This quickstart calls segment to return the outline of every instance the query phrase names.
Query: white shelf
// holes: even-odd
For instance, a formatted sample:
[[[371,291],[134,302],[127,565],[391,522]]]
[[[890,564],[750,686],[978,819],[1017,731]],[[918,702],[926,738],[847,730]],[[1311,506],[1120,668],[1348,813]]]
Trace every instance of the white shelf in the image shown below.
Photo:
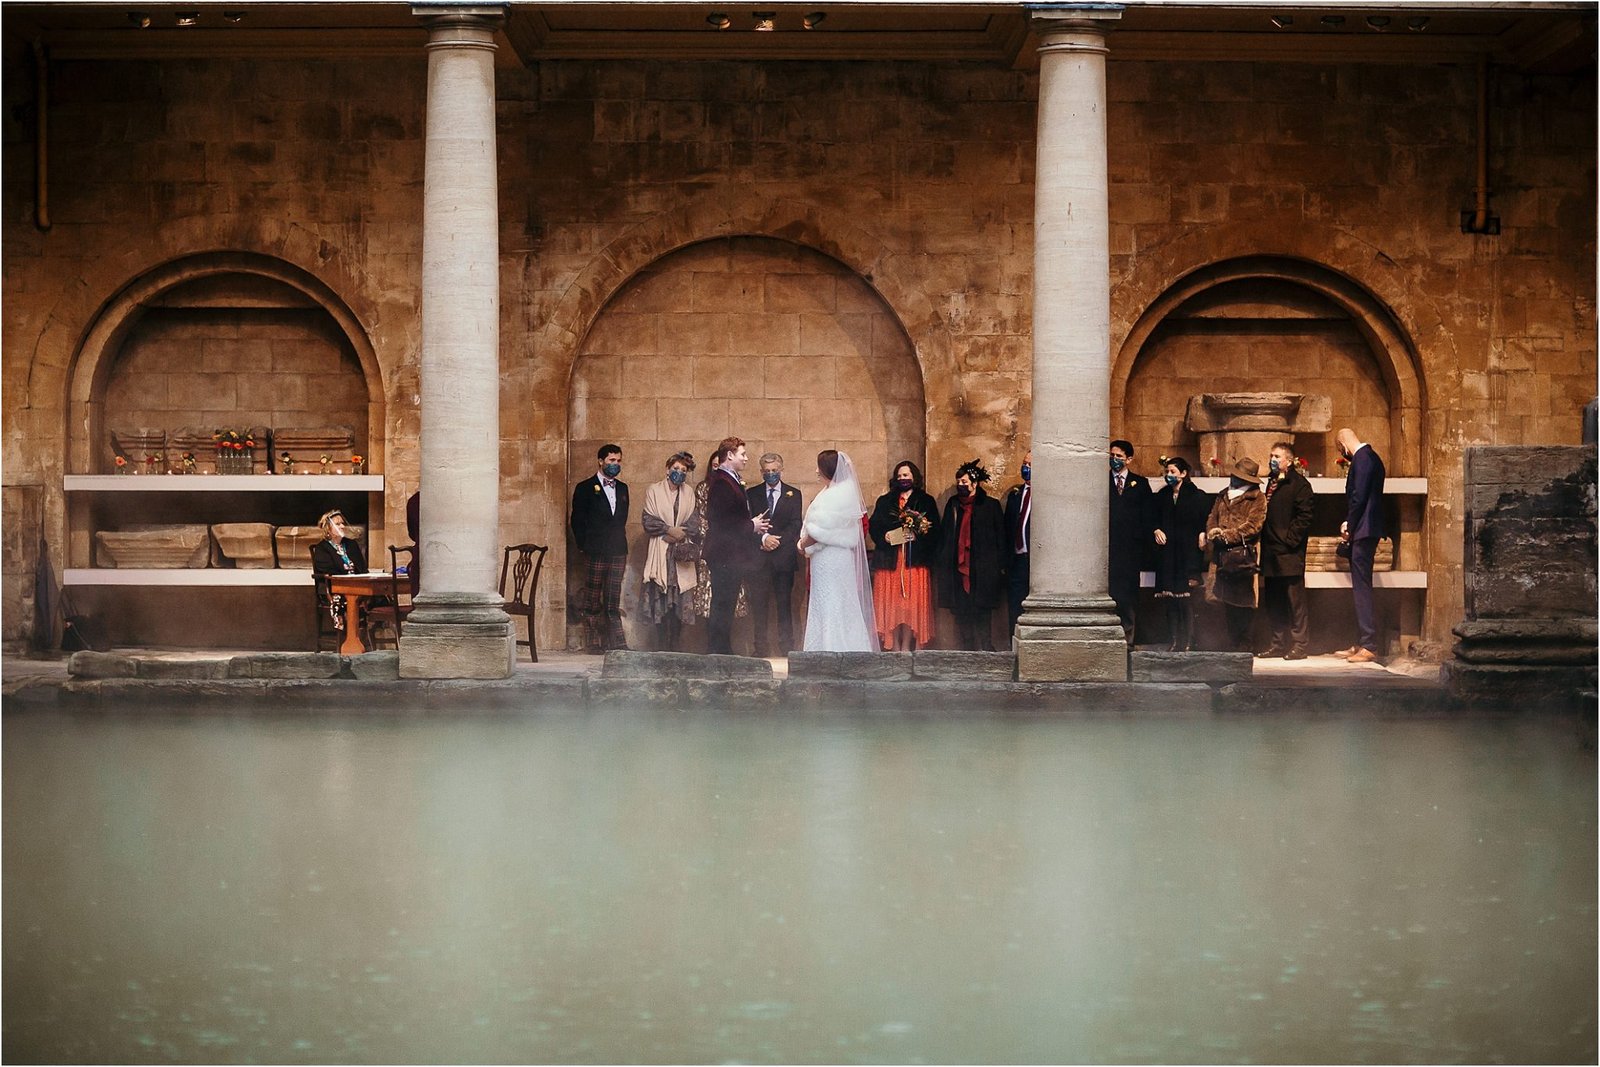
[[[384,475],[320,475],[65,475],[64,482],[65,491],[142,493],[155,492],[257,492],[280,493],[344,491],[365,492],[383,492]]]
[[[139,568],[67,568],[64,573],[63,584],[71,586],[207,586],[211,587],[312,586],[312,569]]]
[[[1395,588],[1426,589],[1428,584],[1427,571],[1376,571],[1373,575],[1374,588]],[[1308,571],[1305,575],[1306,588],[1351,588],[1351,577],[1348,572]],[[1155,588],[1155,572],[1143,571],[1140,577],[1141,588]]]
[[[1403,478],[1386,478],[1385,485],[1385,495],[1426,495],[1428,490],[1428,478]],[[1320,495],[1344,495],[1346,491],[1346,479],[1337,477],[1319,477],[1306,479],[1311,483],[1314,493]],[[1196,476],[1192,479],[1199,488],[1214,494],[1228,487],[1229,481],[1228,477]],[[1159,493],[1163,487],[1160,477],[1151,480],[1152,491]]]

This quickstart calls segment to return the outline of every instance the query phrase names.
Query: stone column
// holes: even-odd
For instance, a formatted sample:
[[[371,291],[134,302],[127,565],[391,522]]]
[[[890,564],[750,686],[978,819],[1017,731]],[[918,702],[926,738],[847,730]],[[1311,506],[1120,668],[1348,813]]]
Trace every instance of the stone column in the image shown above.
[[[1033,475],[1031,587],[1016,632],[1018,678],[1025,681],[1126,681],[1129,675],[1126,642],[1107,589],[1109,382],[1110,374],[1109,245],[1105,75],[1106,35],[1120,8],[1041,5],[1032,9],[1031,24],[1039,40],[1040,66],[1035,207],[1035,271],[1033,349]]]
[[[514,630],[495,590],[498,572],[499,426],[499,278],[494,33],[506,13],[504,4],[471,5],[416,4],[412,11],[429,29],[423,213],[420,524],[421,587],[399,643],[402,678],[505,678],[515,662]]]

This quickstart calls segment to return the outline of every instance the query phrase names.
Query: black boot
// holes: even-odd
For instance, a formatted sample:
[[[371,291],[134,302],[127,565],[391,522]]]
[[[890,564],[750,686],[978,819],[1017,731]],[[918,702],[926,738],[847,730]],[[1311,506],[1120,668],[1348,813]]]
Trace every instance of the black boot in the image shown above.
[[[1193,651],[1194,641],[1194,617],[1191,604],[1185,599],[1178,604],[1180,615],[1180,632],[1182,636],[1181,643],[1177,651],[1186,652]]]

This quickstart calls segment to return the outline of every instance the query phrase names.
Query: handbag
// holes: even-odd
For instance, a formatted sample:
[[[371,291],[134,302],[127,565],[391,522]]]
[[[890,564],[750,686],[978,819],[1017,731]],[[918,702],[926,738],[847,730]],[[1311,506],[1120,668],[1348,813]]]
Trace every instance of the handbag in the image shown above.
[[[682,563],[698,561],[702,558],[702,545],[689,538],[668,546],[668,552],[669,560],[674,563]]]
[[[1250,541],[1243,544],[1222,546],[1217,553],[1216,562],[1218,571],[1229,574],[1251,574],[1259,571],[1258,542]]]

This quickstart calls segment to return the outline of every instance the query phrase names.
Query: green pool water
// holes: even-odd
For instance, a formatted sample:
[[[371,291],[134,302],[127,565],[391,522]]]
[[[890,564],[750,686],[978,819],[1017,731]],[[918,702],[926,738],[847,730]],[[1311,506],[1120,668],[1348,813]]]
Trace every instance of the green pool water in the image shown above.
[[[316,717],[8,715],[4,721],[4,1057],[7,1062],[1220,1062],[1594,1062],[1596,1055],[1596,762],[1568,721],[1380,721],[1367,718],[1083,719],[590,714],[358,718]]]

